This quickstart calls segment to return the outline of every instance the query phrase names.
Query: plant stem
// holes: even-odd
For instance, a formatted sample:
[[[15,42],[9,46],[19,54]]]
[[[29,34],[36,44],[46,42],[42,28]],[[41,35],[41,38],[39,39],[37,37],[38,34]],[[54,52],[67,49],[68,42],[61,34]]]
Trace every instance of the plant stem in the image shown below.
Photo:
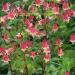
[[[42,75],[44,75],[45,67],[43,62],[42,65]]]

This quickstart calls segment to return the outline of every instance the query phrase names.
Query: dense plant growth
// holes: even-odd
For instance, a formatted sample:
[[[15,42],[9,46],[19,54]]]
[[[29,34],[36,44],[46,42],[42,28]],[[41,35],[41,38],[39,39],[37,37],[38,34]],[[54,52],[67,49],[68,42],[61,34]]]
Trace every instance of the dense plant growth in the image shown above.
[[[0,4],[0,43],[0,75],[75,75],[75,36],[75,1],[73,0],[2,0]]]

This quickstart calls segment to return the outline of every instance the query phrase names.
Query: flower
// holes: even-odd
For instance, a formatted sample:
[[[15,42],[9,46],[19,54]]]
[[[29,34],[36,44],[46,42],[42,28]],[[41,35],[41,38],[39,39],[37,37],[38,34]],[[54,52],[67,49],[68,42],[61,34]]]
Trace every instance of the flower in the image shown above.
[[[9,37],[7,33],[4,33],[2,36],[3,40],[8,41],[9,41]]]
[[[9,56],[6,54],[5,54],[2,56],[4,63],[8,63],[9,61]]]
[[[57,6],[53,6],[52,10],[54,14],[59,14],[59,7]]]
[[[69,9],[69,7],[68,2],[64,1],[63,6],[63,10],[65,10]]]
[[[43,25],[45,23],[45,19],[40,19],[39,21],[39,25]]]
[[[45,38],[42,42],[42,47],[45,51],[45,49],[49,49],[49,47],[48,43],[46,39]]]
[[[7,17],[8,15],[8,19],[13,20],[14,20],[15,16],[16,16],[14,12],[10,11],[10,13],[9,11]]]
[[[36,53],[32,51],[31,53],[30,51],[30,56],[33,60],[35,58],[36,54]]]
[[[50,61],[50,54],[48,54],[44,56],[44,59],[46,63]]]
[[[35,0],[36,5],[39,6],[41,2],[41,0]]]
[[[1,17],[1,22],[6,23],[7,19],[7,16],[6,15]]]
[[[58,29],[58,24],[56,23],[54,23],[52,27],[52,32],[56,32]]]
[[[20,46],[21,46],[21,51],[25,52],[28,47],[27,42],[22,42]]]
[[[0,55],[3,55],[5,52],[5,47],[0,47]]]
[[[75,33],[72,33],[70,36],[70,41],[71,43],[75,43]]]
[[[70,73],[71,72],[67,71],[66,70],[65,75],[70,75]]]
[[[17,39],[22,39],[22,37],[23,37],[21,33],[19,33],[16,35]]]
[[[59,38],[61,37],[57,37],[56,40],[56,45],[59,47],[61,47],[62,43],[61,39]]]
[[[58,51],[58,56],[61,56],[59,57],[63,56],[63,53],[62,48],[59,48]]]
[[[2,11],[7,12],[9,9],[10,4],[8,3],[3,3],[2,7]]]

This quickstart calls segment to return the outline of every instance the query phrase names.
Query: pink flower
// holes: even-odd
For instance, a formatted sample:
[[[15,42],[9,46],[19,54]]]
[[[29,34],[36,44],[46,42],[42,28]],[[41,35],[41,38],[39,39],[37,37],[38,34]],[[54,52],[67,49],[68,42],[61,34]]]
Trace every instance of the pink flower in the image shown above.
[[[8,63],[9,61],[9,57],[6,53],[5,55],[4,53],[3,58],[4,63]]]
[[[21,51],[25,52],[28,47],[27,42],[22,42],[21,45]]]
[[[15,8],[17,9],[18,14],[19,16],[22,12],[22,8],[20,7]]]
[[[29,18],[31,22],[34,18],[34,16],[30,15]]]
[[[70,36],[70,42],[75,43],[75,33],[72,33]]]
[[[3,3],[2,7],[2,11],[7,12],[9,9],[10,4],[8,3]]]
[[[42,47],[45,51],[45,49],[49,49],[49,46],[47,40],[46,39],[42,41]]]
[[[54,6],[52,9],[53,13],[55,14],[59,14],[59,7],[58,6]]]
[[[32,6],[29,6],[29,10],[32,12],[33,12],[37,9],[36,8],[34,5],[30,5]]]
[[[58,56],[61,56],[59,57],[63,56],[63,53],[62,48],[59,48],[58,51]]]
[[[35,58],[36,54],[36,53],[32,51],[31,53],[30,51],[30,56],[33,60]]]
[[[37,30],[35,28],[31,27],[32,28],[29,28],[26,30],[29,34],[33,36],[33,37],[36,36]]]
[[[40,5],[41,1],[42,0],[35,0],[36,5]]]
[[[47,3],[44,3],[44,10],[47,10],[49,7],[49,3],[45,2]]]
[[[60,37],[57,37],[56,40],[56,44],[57,46],[61,47],[62,43]]]
[[[68,71],[66,71],[64,75],[70,75],[70,72]]]
[[[8,41],[9,41],[9,37],[7,33],[4,33],[2,36],[3,40]]]
[[[39,24],[42,25],[45,23],[45,19],[41,19],[40,21],[39,19]]]
[[[17,39],[22,39],[22,37],[23,37],[21,33],[19,33],[16,35]]]
[[[58,24],[56,23],[54,23],[52,27],[52,32],[56,32],[58,29]]]
[[[64,21],[69,22],[70,18],[68,15],[69,14],[64,13],[63,15],[63,19]]]
[[[69,9],[69,7],[68,2],[64,1],[63,6],[63,10],[65,10]]]
[[[45,54],[44,59],[46,63],[50,61],[50,54],[47,55],[46,56]]]
[[[4,47],[0,47],[0,55],[3,55],[5,52],[5,48]]]
[[[13,48],[9,48],[6,50],[6,54],[9,55],[14,51]]]
[[[7,19],[7,16],[2,16],[1,18],[1,22],[6,23]]]
[[[33,24],[28,20],[30,19],[25,19],[24,22],[25,24],[28,28],[33,26]]]
[[[9,11],[7,17],[8,15],[8,19],[13,20],[14,20],[15,16],[16,16],[14,12],[11,11],[10,13]]]

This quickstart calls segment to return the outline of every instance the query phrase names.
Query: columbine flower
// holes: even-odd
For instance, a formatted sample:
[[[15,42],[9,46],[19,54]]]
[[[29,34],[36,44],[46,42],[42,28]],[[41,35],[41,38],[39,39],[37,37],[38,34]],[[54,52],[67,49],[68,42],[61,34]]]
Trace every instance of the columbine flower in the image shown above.
[[[69,9],[69,7],[68,2],[64,1],[63,6],[63,10],[65,10]]]
[[[0,55],[4,55],[2,54],[5,53],[5,48],[4,47],[0,47]]]
[[[43,25],[45,23],[45,19],[41,19],[40,21],[39,19],[39,25]]]
[[[8,41],[9,41],[9,37],[7,33],[4,33],[2,36],[3,40]]]
[[[60,47],[61,47],[62,43],[61,39],[59,38],[61,37],[57,37],[56,40],[56,45]]]
[[[41,2],[41,0],[35,0],[36,6],[39,6]]]
[[[21,33],[19,33],[16,35],[17,39],[22,39],[22,37],[23,37]]]
[[[33,24],[28,20],[30,19],[25,19],[24,22],[25,24],[28,28],[33,26]]]
[[[9,11],[7,17],[8,15],[8,19],[13,20],[14,20],[15,16],[16,16],[14,12],[10,11],[10,13]]]
[[[1,18],[1,22],[6,23],[7,19],[7,16],[2,16]]]
[[[75,33],[72,33],[70,36],[70,41],[71,43],[75,43]]]
[[[30,56],[33,60],[35,58],[36,54],[36,53],[32,51],[31,53],[30,51]]]
[[[45,49],[49,49],[49,46],[47,40],[43,40],[42,43],[42,48]]]
[[[46,63],[50,61],[50,54],[48,54],[44,56],[44,59]]]
[[[3,3],[2,7],[2,11],[7,12],[9,9],[10,4],[8,3]]]
[[[63,53],[62,48],[59,48],[58,51],[58,56],[62,57],[63,55]]]
[[[25,52],[28,47],[27,42],[22,42],[21,45],[21,51]]]
[[[52,32],[56,32],[58,29],[58,24],[56,23],[54,23],[52,27]]]
[[[9,56],[6,54],[5,54],[2,56],[3,58],[4,63],[8,63],[9,61]]]
[[[58,6],[54,6],[52,9],[53,13],[55,14],[59,14],[59,7]]]
[[[65,75],[70,75],[70,73],[71,72],[67,71],[66,70]]]
[[[6,49],[6,54],[9,55],[13,52],[13,48],[10,48]]]
[[[34,18],[34,16],[32,15],[29,16],[30,21],[32,21]]]

